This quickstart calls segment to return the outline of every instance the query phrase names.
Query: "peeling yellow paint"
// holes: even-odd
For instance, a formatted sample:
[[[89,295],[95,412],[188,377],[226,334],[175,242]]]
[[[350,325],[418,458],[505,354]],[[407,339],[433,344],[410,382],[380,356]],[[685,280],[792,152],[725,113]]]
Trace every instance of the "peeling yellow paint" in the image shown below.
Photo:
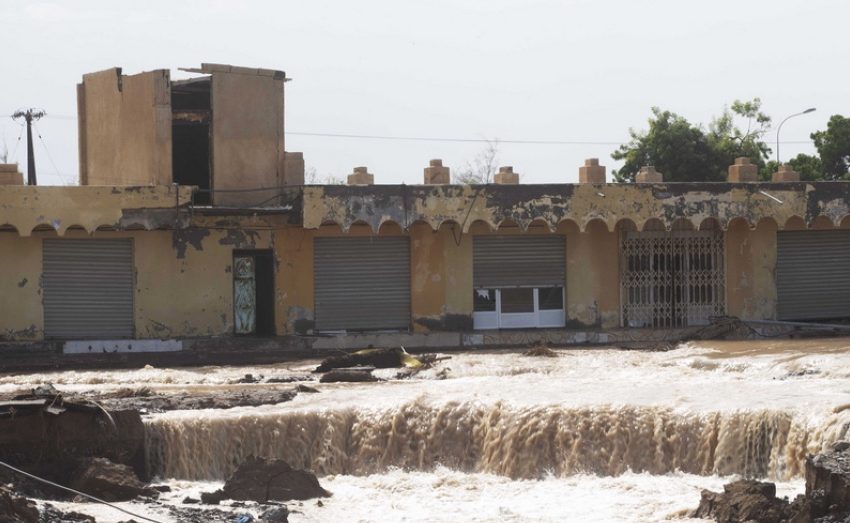
[[[81,228],[90,234],[100,227],[121,227],[123,218],[125,226],[145,226],[141,223],[126,222],[125,210],[156,209],[171,209],[187,205],[191,198],[191,187],[169,186],[129,187],[85,186],[62,187],[0,186],[0,226],[12,226],[23,237],[30,236],[36,228],[52,229],[61,236],[70,228]]]
[[[446,223],[460,224],[464,232],[468,232],[473,222],[482,221],[495,230],[506,223],[515,223],[524,231],[534,222],[540,222],[553,231],[564,221],[576,223],[583,232],[592,221],[602,221],[610,232],[623,220],[632,221],[640,231],[649,220],[660,219],[668,231],[676,220],[686,219],[697,229],[705,220],[715,219],[724,230],[733,219],[744,218],[753,228],[761,219],[769,217],[782,224],[794,216],[810,216],[815,209],[837,226],[850,212],[846,186],[820,182],[817,186],[809,184],[639,184],[509,186],[396,186],[353,187],[313,186],[304,188],[303,227],[313,229],[332,222],[338,224],[344,232],[355,223],[364,223],[376,230],[390,219],[406,229],[415,222],[427,223],[434,231]]]

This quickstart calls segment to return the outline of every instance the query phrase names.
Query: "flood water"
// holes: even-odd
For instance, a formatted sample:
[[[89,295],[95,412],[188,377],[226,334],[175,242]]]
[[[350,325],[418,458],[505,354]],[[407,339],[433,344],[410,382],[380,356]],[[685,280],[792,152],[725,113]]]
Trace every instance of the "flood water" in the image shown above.
[[[804,458],[845,437],[850,421],[850,338],[823,340],[777,340],[691,343],[663,353],[594,348],[558,350],[555,358],[523,356],[520,351],[459,353],[410,379],[395,379],[396,369],[375,372],[388,381],[358,384],[311,384],[322,392],[302,395],[285,404],[223,410],[176,411],[146,416],[149,464],[157,475],[176,489],[164,498],[178,503],[185,495],[214,489],[250,454],[285,458],[291,465],[315,471],[333,498],[291,504],[291,521],[652,521],[685,518],[686,511],[697,506],[702,488],[721,489],[724,483],[741,476],[776,480],[781,496],[802,493]],[[246,373],[271,377],[307,377],[317,361],[303,361],[272,366],[48,373],[0,378],[0,391],[50,381],[61,390],[81,391],[141,387],[182,394],[222,389],[293,386],[232,383]],[[97,515],[99,521],[120,521],[129,518],[106,507],[73,504]],[[122,505],[164,521],[170,520],[161,508],[130,503]]]

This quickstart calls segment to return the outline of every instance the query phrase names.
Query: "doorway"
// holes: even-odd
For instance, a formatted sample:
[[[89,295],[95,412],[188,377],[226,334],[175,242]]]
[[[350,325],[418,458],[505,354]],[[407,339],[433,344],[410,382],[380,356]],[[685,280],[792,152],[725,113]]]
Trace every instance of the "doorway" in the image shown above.
[[[621,316],[623,326],[641,328],[676,328],[709,324],[712,317],[725,314],[725,301],[724,240],[722,231],[713,224],[708,228],[698,230],[676,229],[667,232],[661,225],[656,228],[645,227],[642,231],[624,229],[621,233],[620,277],[621,281]]]
[[[275,335],[274,293],[274,260],[272,250],[236,250],[233,255],[234,329],[236,334],[241,335],[271,336]]]

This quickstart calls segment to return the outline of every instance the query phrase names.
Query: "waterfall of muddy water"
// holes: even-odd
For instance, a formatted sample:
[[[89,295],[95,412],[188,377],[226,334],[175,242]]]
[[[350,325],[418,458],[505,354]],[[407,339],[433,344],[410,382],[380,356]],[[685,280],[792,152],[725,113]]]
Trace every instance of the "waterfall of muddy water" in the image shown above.
[[[222,410],[175,411],[145,416],[149,466],[175,490],[163,498],[178,505],[184,496],[215,488],[248,454],[283,457],[293,465],[314,470],[334,496],[322,502],[295,503],[292,521],[356,520],[361,521],[657,521],[682,515],[697,505],[701,488],[719,489],[738,475],[778,481],[780,496],[802,493],[804,457],[846,437],[850,420],[850,339],[846,339],[716,342],[683,345],[667,353],[601,349],[558,350],[558,358],[525,357],[518,352],[478,352],[458,354],[409,380],[394,379],[397,370],[376,371],[388,381],[376,383],[310,384],[322,392],[299,395],[289,403]],[[159,392],[184,393],[230,389],[249,391],[273,385],[232,383],[245,374],[285,377],[308,376],[316,361],[271,366],[48,373],[0,378],[0,391],[52,381],[62,390],[101,391],[123,387],[148,387]],[[114,521],[104,507],[88,507],[102,521]],[[175,519],[154,506],[150,513],[167,522]]]
[[[534,358],[502,353],[456,355],[446,363],[448,379],[437,381],[435,373],[416,380],[325,386],[321,394],[301,395],[293,402],[277,406],[216,411],[174,412],[153,416],[147,420],[151,469],[163,477],[212,480],[225,478],[248,455],[274,456],[324,475],[337,474],[358,475],[377,474],[394,467],[410,471],[430,471],[439,466],[467,473],[488,473],[526,479],[577,474],[619,475],[627,471],[660,474],[676,471],[704,475],[731,475],[777,479],[800,477],[805,457],[842,436],[849,418],[841,406],[850,403],[847,340],[823,342],[750,342],[689,346],[665,353],[606,350],[562,351],[560,358]]]

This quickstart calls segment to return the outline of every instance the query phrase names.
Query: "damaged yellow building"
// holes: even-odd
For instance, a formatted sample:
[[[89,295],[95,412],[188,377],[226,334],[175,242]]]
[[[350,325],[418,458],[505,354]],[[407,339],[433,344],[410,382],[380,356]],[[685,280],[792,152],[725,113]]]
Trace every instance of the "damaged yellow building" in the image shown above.
[[[435,159],[424,169],[422,185],[376,185],[366,168],[357,168],[346,185],[304,185],[302,155],[284,152],[284,72],[204,63],[190,80],[171,80],[167,70],[126,76],[118,68],[86,75],[78,88],[81,187],[28,187],[13,175],[0,188],[0,340],[62,344],[66,351],[157,350],[190,340],[275,338],[281,343],[317,348],[388,342],[425,347],[521,342],[531,329],[543,329],[552,341],[607,341],[612,333],[701,326],[722,315],[757,320],[825,320],[850,318],[850,182],[800,182],[784,168],[771,182],[756,182],[754,167],[741,158],[731,167],[728,183],[664,183],[662,175],[647,167],[633,184],[605,183],[605,168],[592,159],[579,168],[579,184],[520,184],[510,167],[503,168],[490,185],[451,185],[448,169]]]

